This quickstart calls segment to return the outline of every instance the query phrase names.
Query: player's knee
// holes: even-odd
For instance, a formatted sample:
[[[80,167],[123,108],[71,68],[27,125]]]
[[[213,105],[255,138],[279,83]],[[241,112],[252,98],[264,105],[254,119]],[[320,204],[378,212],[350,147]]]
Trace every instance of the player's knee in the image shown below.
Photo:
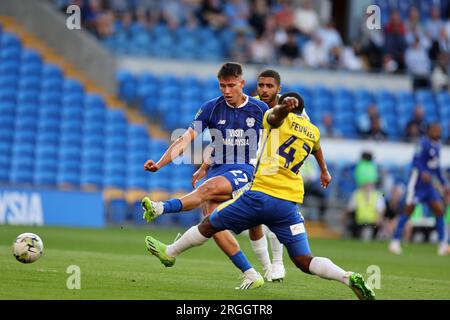
[[[256,241],[261,239],[264,235],[261,224],[260,226],[256,226],[250,229],[249,230],[249,236],[252,241]]]
[[[198,226],[198,228],[201,234],[206,237],[209,238],[213,236],[217,231],[213,226],[210,221],[209,216],[206,216]]]
[[[303,256],[299,256],[294,258],[293,260],[295,264],[302,272],[310,274],[309,268],[312,258],[312,256],[310,255],[305,255]]]

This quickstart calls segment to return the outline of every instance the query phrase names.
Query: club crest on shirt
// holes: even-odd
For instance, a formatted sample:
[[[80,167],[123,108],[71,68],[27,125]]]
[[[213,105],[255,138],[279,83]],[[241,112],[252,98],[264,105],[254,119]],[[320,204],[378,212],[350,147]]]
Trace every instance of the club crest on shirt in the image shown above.
[[[255,119],[252,117],[248,117],[246,120],[246,122],[247,126],[251,128],[252,127],[255,125]]]

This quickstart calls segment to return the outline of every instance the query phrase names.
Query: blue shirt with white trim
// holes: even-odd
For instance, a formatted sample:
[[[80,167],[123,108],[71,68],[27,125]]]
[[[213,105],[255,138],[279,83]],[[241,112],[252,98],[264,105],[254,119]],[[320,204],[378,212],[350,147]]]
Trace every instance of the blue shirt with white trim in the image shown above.
[[[194,120],[190,125],[199,135],[208,127],[212,140],[212,145],[214,149],[212,155],[212,170],[224,164],[239,164],[247,171],[252,171],[249,167],[254,165],[256,161],[258,144],[263,126],[263,118],[264,114],[269,108],[266,103],[248,96],[242,105],[235,107],[229,105],[222,95],[203,104],[197,113]]]

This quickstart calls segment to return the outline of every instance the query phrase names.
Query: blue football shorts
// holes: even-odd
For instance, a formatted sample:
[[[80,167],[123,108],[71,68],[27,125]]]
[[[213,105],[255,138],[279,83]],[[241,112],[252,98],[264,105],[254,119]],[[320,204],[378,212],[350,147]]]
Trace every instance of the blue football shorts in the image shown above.
[[[296,203],[289,201],[273,197],[262,192],[256,191],[248,190],[237,198],[228,201],[218,207],[210,216],[211,223],[216,230],[230,230],[237,234],[258,225],[263,224],[269,228],[286,247],[290,256],[293,257],[307,255],[311,253],[304,224],[304,219],[299,211]]]
[[[210,169],[206,175],[205,180],[218,176],[222,176],[226,178],[230,183],[232,187],[233,193],[234,193],[241,189],[241,190],[248,185],[248,183],[252,181],[253,177],[253,171],[254,167],[250,165],[244,165],[240,166],[232,165],[222,165],[218,167]]]

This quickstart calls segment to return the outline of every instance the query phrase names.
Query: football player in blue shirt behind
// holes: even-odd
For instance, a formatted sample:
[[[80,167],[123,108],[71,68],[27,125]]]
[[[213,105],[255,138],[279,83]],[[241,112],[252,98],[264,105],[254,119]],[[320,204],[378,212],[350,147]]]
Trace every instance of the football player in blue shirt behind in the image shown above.
[[[447,254],[448,250],[448,245],[446,239],[444,219],[444,203],[439,193],[433,185],[433,175],[438,178],[443,188],[444,192],[447,196],[450,194],[450,187],[442,175],[439,164],[440,158],[440,148],[441,128],[438,123],[430,123],[427,129],[427,136],[422,138],[419,142],[413,159],[411,175],[408,183],[406,199],[404,210],[400,217],[394,232],[393,238],[389,246],[389,251],[399,255],[403,252],[400,244],[404,228],[417,203],[422,203],[427,204],[434,214],[436,218],[436,225],[439,243],[438,248],[438,255],[442,256]]]
[[[155,202],[146,197],[141,201],[144,211],[144,219],[150,222],[162,214],[173,213],[192,210],[206,203],[205,215],[209,215],[219,204],[232,198],[232,194],[243,187],[253,179],[254,166],[256,163],[258,143],[263,127],[262,123],[264,114],[269,108],[266,103],[243,94],[244,83],[242,67],[239,63],[224,63],[220,69],[217,76],[222,95],[203,104],[190,126],[183,135],[173,143],[158,161],[149,160],[144,164],[144,169],[151,172],[155,172],[172,161],[186,150],[187,146],[201,133],[208,127],[212,138],[213,151],[211,155],[213,159],[203,184],[188,194],[178,199],[173,199],[163,202]],[[261,275],[256,272],[240,249],[239,244],[229,231],[225,230],[213,236],[218,245],[244,275],[244,280],[239,289],[250,289],[262,286],[264,281]]]

